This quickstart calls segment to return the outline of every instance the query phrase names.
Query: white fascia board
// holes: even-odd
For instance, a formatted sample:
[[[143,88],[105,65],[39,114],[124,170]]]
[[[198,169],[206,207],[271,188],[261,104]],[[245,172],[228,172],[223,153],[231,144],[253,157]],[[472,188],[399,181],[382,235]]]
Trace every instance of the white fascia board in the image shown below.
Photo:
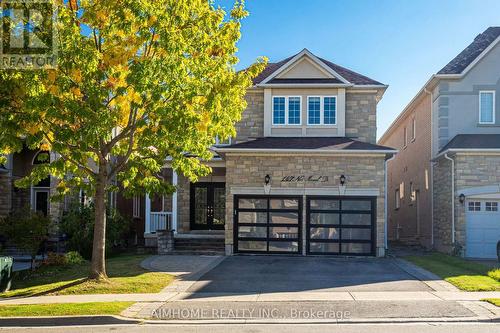
[[[309,83],[303,83],[289,84],[277,83],[273,84],[269,83],[270,84],[259,83],[261,84],[256,85],[256,87],[269,88],[340,88],[353,87],[353,85],[351,84],[342,84],[322,83],[324,84],[318,83],[311,84]]]
[[[314,149],[315,150],[307,149],[280,149],[262,148],[250,149],[228,148],[221,148],[216,150],[217,152],[224,153],[283,153],[287,154],[294,153],[322,154],[333,154],[331,155],[340,154],[395,154],[399,151],[395,150],[336,150]]]
[[[500,154],[500,148],[450,148],[438,154],[435,159],[436,159],[448,153],[448,154],[453,153],[455,154],[460,153],[485,153]]]
[[[348,81],[319,59],[307,49],[303,49],[303,50],[275,71],[261,82],[261,85],[265,84],[287,69],[299,59],[305,55],[309,56],[313,60],[325,70],[329,73],[337,78],[347,85],[351,83]]]

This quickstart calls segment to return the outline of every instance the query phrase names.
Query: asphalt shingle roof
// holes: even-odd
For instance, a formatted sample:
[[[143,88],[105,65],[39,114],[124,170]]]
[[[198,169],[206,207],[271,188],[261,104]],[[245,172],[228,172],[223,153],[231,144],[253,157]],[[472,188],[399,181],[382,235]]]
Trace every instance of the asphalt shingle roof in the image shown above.
[[[346,68],[333,63],[325,59],[317,57],[323,62],[341,76],[348,81],[353,84],[358,85],[384,85],[377,81],[355,72]],[[266,67],[253,81],[254,84],[259,84],[268,77],[298,54],[298,53],[292,56],[275,63],[268,63]],[[308,79],[293,79],[296,80],[301,80],[296,82],[281,82],[284,83],[317,83],[304,81]],[[339,80],[336,80],[336,82],[325,82],[328,83],[343,83]],[[273,81],[277,79],[273,79]]]
[[[249,141],[238,143],[223,147],[223,148],[240,149],[246,149],[250,150],[255,149],[271,149],[310,150],[329,150],[333,151],[348,150],[371,150],[375,151],[380,150],[395,150],[392,148],[359,141],[344,137],[264,137]]]
[[[449,149],[500,149],[500,134],[459,134],[454,137],[450,142],[441,149],[441,152],[445,151]]]
[[[477,36],[471,44],[467,47],[444,67],[437,74],[461,74],[465,68],[473,62],[490,44],[500,36],[500,27],[490,27],[482,33]]]

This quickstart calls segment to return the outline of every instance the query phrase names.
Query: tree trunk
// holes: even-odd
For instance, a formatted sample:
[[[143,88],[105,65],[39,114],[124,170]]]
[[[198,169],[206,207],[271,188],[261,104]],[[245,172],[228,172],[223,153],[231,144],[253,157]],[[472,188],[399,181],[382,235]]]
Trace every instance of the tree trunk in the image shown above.
[[[106,187],[107,183],[106,166],[101,165],[99,175],[96,184],[96,189],[94,199],[95,216],[94,233],[91,269],[89,277],[90,279],[103,280],[107,279],[105,264],[105,253],[106,231]]]

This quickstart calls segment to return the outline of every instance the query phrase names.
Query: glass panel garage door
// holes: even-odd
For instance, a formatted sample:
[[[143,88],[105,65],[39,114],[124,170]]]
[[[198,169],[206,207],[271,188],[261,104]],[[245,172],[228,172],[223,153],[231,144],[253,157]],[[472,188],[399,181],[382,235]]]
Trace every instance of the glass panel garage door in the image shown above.
[[[374,243],[375,237],[374,221],[375,217],[375,198],[351,198],[347,199],[338,197],[307,197],[307,253],[312,254],[365,255],[374,255],[375,249]]]
[[[302,199],[300,197],[276,196],[235,196],[235,215],[234,219],[235,223],[235,252],[246,253],[300,253],[301,244]]]

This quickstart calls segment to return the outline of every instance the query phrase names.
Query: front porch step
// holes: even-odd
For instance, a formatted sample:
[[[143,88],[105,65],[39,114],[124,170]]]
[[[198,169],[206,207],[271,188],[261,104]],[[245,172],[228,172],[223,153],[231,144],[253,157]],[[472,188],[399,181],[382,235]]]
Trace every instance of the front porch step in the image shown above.
[[[186,251],[197,252],[224,252],[225,244],[224,238],[174,238],[174,252],[181,251],[188,252]]]

